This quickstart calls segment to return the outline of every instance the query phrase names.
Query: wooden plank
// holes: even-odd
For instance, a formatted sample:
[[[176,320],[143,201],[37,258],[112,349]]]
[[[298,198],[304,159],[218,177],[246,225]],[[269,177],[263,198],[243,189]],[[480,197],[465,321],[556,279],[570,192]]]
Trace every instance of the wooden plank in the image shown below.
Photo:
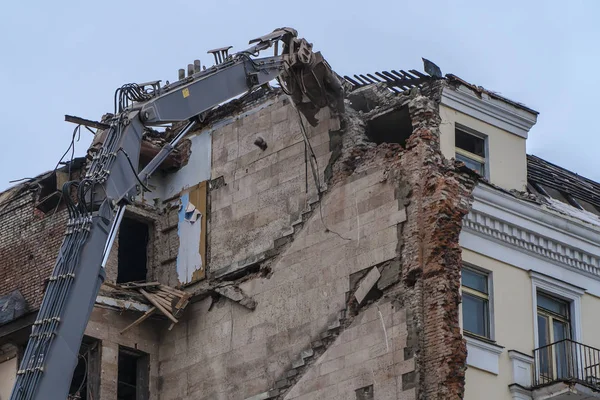
[[[187,303],[190,296],[182,296],[179,301],[175,306],[175,308],[180,309],[184,308]]]
[[[123,288],[120,285],[114,284],[108,281],[104,281],[103,284],[111,288],[120,290]]]
[[[178,323],[178,320],[166,309],[160,303],[155,300],[155,298],[143,289],[139,289],[143,296],[145,297],[166,316],[172,321],[175,323]]]
[[[200,241],[198,244],[198,249],[200,256],[202,267],[194,272],[190,283],[204,279],[205,275],[206,255],[206,231],[207,199],[207,181],[201,182],[189,191],[189,200],[201,214],[200,227],[201,232],[200,235]]]
[[[110,129],[110,125],[101,122],[90,120],[75,116],[67,115],[65,115],[65,121],[94,128],[102,130]]]
[[[172,311],[172,307],[171,303],[167,301],[167,300],[157,296],[155,296],[151,294],[157,302],[159,302],[164,307],[171,312]]]
[[[158,286],[161,284],[158,282],[149,282],[141,283],[129,282],[127,283],[121,284],[122,287],[132,288],[143,287],[151,287]]]
[[[151,316],[158,309],[155,307],[153,307],[145,313],[139,318],[129,325],[120,331],[120,334],[122,334],[131,328],[138,325],[145,320]]]
[[[179,297],[180,297],[187,294],[186,292],[164,285],[160,285],[160,289],[171,293]]]

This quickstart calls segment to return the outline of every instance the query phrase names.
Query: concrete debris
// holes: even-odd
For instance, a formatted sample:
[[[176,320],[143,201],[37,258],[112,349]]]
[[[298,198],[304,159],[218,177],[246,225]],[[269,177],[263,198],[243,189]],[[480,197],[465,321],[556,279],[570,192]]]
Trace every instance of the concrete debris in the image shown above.
[[[373,267],[360,283],[355,293],[355,297],[358,303],[361,304],[371,289],[375,286],[381,275],[377,267]]]
[[[237,286],[233,284],[230,284],[222,286],[216,287],[213,290],[217,293],[253,311],[256,307],[256,301],[250,297],[245,294],[242,289]]]

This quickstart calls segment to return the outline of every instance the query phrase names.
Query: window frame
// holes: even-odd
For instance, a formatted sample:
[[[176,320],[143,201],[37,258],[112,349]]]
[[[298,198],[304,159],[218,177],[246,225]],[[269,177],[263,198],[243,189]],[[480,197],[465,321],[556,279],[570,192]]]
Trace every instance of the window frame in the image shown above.
[[[556,341],[554,329],[554,322],[555,320],[568,326],[568,338],[570,339],[573,334],[573,330],[571,318],[571,302],[539,288],[536,293],[537,312],[536,316],[541,316],[547,318],[550,338],[550,343],[555,343]],[[540,294],[557,302],[564,302],[567,308],[566,316],[547,309],[539,305],[537,298]],[[539,339],[539,332],[538,334],[538,341]]]
[[[534,349],[539,348],[539,329],[537,320],[538,312],[537,295],[538,291],[569,303],[569,314],[571,333],[571,340],[582,343],[581,308],[581,298],[585,292],[585,290],[567,283],[530,270],[530,275],[532,283],[532,297],[534,333]]]
[[[454,142],[455,160],[457,154],[470,159],[483,165],[483,177],[489,180],[489,143],[488,136],[477,131],[464,125],[455,122],[454,133]],[[456,131],[459,130],[469,135],[471,135],[484,141],[484,158],[478,155],[458,147],[456,144]]]
[[[493,272],[471,264],[463,262],[461,270],[461,296],[464,293],[487,300],[487,314],[488,318],[487,323],[488,336],[483,336],[472,332],[465,329],[464,324],[464,311],[462,308],[462,300],[461,303],[461,324],[463,328],[463,333],[468,336],[488,342],[495,342],[494,306],[493,281]],[[487,294],[464,286],[462,282],[462,274],[463,270],[469,270],[477,274],[486,276],[487,281]]]

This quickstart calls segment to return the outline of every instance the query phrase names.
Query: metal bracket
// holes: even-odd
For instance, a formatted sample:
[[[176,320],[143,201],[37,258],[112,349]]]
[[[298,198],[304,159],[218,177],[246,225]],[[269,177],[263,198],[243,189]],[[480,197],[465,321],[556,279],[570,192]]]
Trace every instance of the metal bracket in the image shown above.
[[[222,63],[227,60],[229,56],[228,51],[234,46],[228,46],[220,48],[219,48],[207,51],[208,54],[212,54],[213,55],[215,60],[215,64],[218,65]]]

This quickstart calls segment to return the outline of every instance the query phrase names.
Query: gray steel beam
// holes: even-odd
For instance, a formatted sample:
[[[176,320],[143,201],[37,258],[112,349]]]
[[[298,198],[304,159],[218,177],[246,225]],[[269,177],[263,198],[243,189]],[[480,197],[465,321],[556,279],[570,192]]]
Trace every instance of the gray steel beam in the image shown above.
[[[280,74],[282,66],[281,57],[270,57],[251,61],[244,59],[240,59],[215,71],[214,73],[203,76],[185,85],[180,86],[153,99],[142,105],[140,113],[140,117],[146,125],[155,125],[188,120],[232,98],[270,81]]]

